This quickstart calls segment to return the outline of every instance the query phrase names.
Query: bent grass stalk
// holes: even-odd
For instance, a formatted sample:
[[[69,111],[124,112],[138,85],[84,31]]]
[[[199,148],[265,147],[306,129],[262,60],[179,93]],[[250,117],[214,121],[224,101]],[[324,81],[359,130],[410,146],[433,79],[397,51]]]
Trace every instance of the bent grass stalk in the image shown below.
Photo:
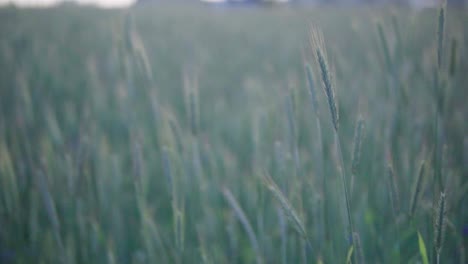
[[[226,200],[232,208],[239,221],[240,221],[243,227],[247,234],[252,245],[252,247],[256,255],[256,262],[259,263],[263,263],[261,255],[260,247],[258,243],[257,238],[252,227],[252,226],[245,213],[231,192],[227,187],[223,187],[222,192]]]
[[[310,249],[312,248],[305,226],[300,218],[290,203],[273,180],[267,173],[262,178],[265,185],[271,192],[275,198],[275,199],[280,205],[284,213],[287,217],[290,222],[292,222],[293,226],[300,236],[306,241],[307,245]]]

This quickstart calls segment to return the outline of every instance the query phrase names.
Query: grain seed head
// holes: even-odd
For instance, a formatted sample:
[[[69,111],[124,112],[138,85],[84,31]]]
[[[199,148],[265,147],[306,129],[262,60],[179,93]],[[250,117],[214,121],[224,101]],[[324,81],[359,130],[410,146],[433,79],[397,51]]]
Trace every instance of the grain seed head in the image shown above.
[[[328,103],[330,109],[333,125],[335,130],[338,130],[339,119],[338,108],[335,97],[334,88],[334,80],[331,72],[328,65],[328,59],[327,61],[325,46],[322,32],[315,27],[311,27],[309,38],[311,45],[312,50],[313,49],[313,53],[320,68],[324,90],[327,97]]]

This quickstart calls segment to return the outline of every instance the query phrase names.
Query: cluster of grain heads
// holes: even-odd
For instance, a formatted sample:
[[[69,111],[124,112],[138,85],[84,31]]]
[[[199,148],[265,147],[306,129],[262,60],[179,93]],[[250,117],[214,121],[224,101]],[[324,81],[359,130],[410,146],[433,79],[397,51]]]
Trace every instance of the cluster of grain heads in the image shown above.
[[[345,170],[342,151],[341,144],[338,132],[339,124],[338,106],[336,102],[334,88],[334,82],[328,64],[326,57],[325,47],[322,32],[316,28],[312,27],[310,33],[310,42],[321,73],[323,86],[326,95],[331,116],[331,120],[334,128],[334,138],[336,149],[338,154],[341,176],[341,181],[342,181],[348,221],[348,233],[347,237],[351,240],[351,245],[354,245],[354,237],[353,239],[354,228],[351,213],[351,209],[349,191]]]
[[[446,200],[446,196],[444,192],[443,191],[440,195],[438,206],[437,210],[434,228],[434,245],[432,263],[437,264],[441,263],[440,262],[440,256],[442,248],[444,236],[445,228],[445,222],[446,206],[445,204]]]
[[[256,260],[257,264],[263,263],[262,258],[260,247],[257,238],[250,222],[247,217],[244,211],[239,204],[231,192],[226,186],[222,190],[224,197],[228,203],[232,208],[236,216],[247,234],[251,244],[256,256]]]

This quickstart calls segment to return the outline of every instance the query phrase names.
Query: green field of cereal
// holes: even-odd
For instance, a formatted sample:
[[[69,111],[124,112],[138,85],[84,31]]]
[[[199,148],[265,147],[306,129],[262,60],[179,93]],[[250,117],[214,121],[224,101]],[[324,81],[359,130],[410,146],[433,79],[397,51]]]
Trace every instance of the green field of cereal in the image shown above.
[[[468,11],[446,7],[415,10],[392,7],[328,7],[214,8],[210,6],[138,6],[131,9],[102,9],[66,5],[39,9],[0,8],[0,263],[177,263],[467,263],[468,243]]]

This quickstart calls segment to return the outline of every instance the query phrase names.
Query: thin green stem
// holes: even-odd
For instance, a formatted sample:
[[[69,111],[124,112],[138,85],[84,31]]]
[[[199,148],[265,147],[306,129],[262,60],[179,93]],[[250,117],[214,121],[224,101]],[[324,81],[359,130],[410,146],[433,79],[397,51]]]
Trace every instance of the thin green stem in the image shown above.
[[[334,132],[335,142],[336,145],[339,158],[341,173],[341,179],[342,181],[345,198],[347,214],[348,222],[348,227],[347,229],[349,237],[351,240],[352,245],[354,246],[354,239],[352,234],[354,233],[354,228],[351,215],[351,209],[349,197],[348,188],[346,181],[345,169],[344,164],[341,145],[338,133],[338,132],[335,128]]]

